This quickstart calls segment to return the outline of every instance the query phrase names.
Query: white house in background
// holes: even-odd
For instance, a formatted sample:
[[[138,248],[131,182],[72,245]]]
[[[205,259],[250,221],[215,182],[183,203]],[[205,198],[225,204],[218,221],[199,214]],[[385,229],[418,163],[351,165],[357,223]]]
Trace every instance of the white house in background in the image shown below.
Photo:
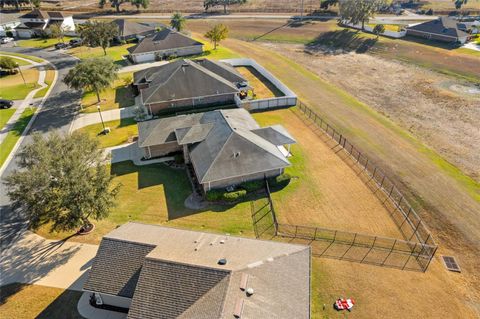
[[[16,33],[19,38],[29,38],[39,36],[44,32],[48,32],[48,27],[54,24],[58,24],[65,30],[67,35],[75,35],[75,26],[73,18],[71,14],[67,14],[62,12],[54,11],[50,11],[46,12],[36,9],[24,15],[19,17],[20,23],[15,29]]]
[[[11,31],[14,37],[16,34],[15,28],[21,23],[18,21],[8,21],[10,22],[0,23],[0,35],[1,37],[5,37],[6,36],[8,31]]]

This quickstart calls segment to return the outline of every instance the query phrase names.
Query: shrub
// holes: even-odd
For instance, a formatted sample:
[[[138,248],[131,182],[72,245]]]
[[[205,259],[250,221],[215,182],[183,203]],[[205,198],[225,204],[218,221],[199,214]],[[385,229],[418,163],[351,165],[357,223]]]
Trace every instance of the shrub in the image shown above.
[[[217,201],[223,198],[224,191],[220,190],[211,190],[206,192],[206,199],[209,201]]]
[[[176,164],[183,164],[184,162],[184,158],[182,154],[176,154],[174,158]]]
[[[223,193],[223,197],[222,195],[223,200],[230,202],[233,202],[238,200],[246,196],[247,192],[248,191],[241,189],[243,190],[239,190],[231,192],[227,192]]]
[[[273,178],[271,178],[268,180],[270,188],[275,189],[280,189],[285,187],[290,183],[291,177],[289,174],[285,173]]]
[[[6,37],[12,37],[13,39],[13,32],[11,31],[6,31]]]
[[[262,188],[263,188],[264,184],[263,180],[258,180],[254,181],[251,181],[242,183],[240,186],[240,187],[244,189],[248,192],[254,192]]]

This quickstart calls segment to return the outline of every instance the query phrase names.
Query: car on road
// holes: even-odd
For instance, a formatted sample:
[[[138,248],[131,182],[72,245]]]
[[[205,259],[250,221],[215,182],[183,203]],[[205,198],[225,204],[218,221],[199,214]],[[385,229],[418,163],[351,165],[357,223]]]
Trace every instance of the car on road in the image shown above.
[[[81,40],[83,39],[79,39],[79,38],[77,39],[71,39],[69,42],[69,43],[71,47],[76,47],[81,46],[83,41]]]
[[[0,43],[3,44],[8,43],[14,41],[14,38],[10,37],[4,37],[0,39]]]
[[[3,109],[7,109],[13,106],[14,104],[14,102],[10,100],[2,99],[0,99],[0,108]]]
[[[55,49],[65,49],[69,47],[70,46],[66,43],[60,42],[56,44],[55,45]]]

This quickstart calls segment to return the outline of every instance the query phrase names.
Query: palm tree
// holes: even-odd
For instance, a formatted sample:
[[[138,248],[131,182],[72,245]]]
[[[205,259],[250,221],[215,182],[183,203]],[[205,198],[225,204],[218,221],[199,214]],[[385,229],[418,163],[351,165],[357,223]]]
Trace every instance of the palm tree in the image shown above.
[[[186,21],[186,19],[182,14],[181,12],[176,12],[172,15],[170,23],[171,27],[176,29],[176,30],[180,32],[181,31],[184,29]]]

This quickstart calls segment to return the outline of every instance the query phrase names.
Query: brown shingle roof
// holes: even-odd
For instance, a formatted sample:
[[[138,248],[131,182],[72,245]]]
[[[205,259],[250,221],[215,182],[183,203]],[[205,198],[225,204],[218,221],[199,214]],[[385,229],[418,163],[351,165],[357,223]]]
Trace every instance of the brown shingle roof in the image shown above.
[[[244,300],[243,318],[309,318],[310,278],[310,248],[306,246],[236,237],[129,222],[107,234],[103,239],[91,270],[85,289],[110,294],[124,285],[126,278],[137,272],[138,262],[142,263],[139,279],[135,281],[136,286],[129,314],[129,319],[184,318],[232,318],[235,305],[238,300]],[[244,291],[240,290],[240,282],[243,274],[249,274],[248,287],[254,288],[255,294],[247,298]],[[95,279],[96,287],[92,287],[90,278],[94,278],[113,281],[103,285]],[[151,247],[155,247],[147,255],[142,257],[145,251],[138,252],[139,247]],[[217,261],[221,258],[227,259],[227,265],[218,265]],[[124,263],[132,263],[134,267],[125,268]]]
[[[221,317],[223,303],[227,291],[230,271],[221,270],[201,267],[147,258],[144,263],[137,287],[128,315],[129,319],[182,318],[210,319]]]
[[[87,290],[125,297],[132,298],[135,290],[142,265],[145,257],[156,246],[145,243],[129,242],[115,239],[103,238],[86,282],[83,289]]]

